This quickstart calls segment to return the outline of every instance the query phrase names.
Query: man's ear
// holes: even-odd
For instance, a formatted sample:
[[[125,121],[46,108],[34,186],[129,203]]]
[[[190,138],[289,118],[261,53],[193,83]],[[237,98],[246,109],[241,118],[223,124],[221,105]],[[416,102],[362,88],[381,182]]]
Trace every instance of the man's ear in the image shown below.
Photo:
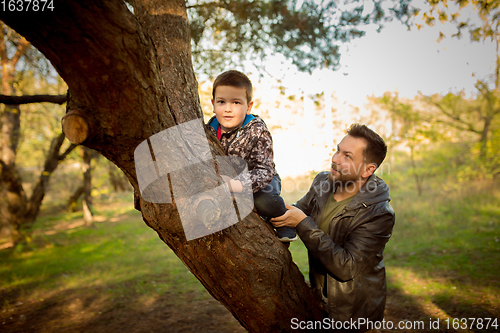
[[[368,178],[369,177],[374,173],[376,169],[376,165],[374,164],[367,164],[365,170],[361,176],[364,178]]]
[[[251,110],[253,106],[254,102],[252,101],[248,103],[248,106],[246,114],[249,115],[251,112]]]

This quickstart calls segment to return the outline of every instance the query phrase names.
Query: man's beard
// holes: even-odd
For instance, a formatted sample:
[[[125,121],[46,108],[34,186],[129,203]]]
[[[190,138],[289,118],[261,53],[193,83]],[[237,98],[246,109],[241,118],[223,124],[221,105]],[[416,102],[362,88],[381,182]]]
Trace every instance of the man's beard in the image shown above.
[[[341,171],[343,170],[338,169],[338,165],[332,163],[331,168],[331,169],[328,175],[328,179],[334,184],[334,187],[349,188],[347,187],[353,186],[356,182],[360,181],[360,176],[356,174],[345,174]],[[332,169],[336,170],[339,173],[333,174],[333,173]]]

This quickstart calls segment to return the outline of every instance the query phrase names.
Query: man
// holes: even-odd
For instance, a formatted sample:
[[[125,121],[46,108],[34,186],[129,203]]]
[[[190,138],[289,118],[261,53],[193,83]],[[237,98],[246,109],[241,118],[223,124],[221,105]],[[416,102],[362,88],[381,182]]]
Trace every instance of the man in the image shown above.
[[[383,161],[387,152],[387,146],[380,136],[365,125],[353,124],[339,144],[333,157],[330,171],[319,173],[314,180],[307,194],[293,206],[287,205],[288,212],[270,221],[277,227],[287,226],[296,228],[298,234],[308,249],[311,287],[318,293],[326,297],[331,326],[348,332],[365,332],[380,326],[376,323],[383,320],[386,298],[386,279],[383,258],[383,250],[391,235],[395,219],[395,214],[390,204],[389,189],[387,184],[373,173]]]

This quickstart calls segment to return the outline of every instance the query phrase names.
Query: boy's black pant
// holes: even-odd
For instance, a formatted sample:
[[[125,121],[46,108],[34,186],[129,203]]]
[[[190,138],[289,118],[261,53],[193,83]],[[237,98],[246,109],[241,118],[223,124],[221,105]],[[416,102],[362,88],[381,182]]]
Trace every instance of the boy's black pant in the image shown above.
[[[287,210],[285,206],[284,200],[280,197],[281,187],[281,179],[277,173],[273,178],[271,182],[263,189],[259,191],[254,194],[254,204],[259,214],[260,215],[269,219],[275,217],[283,215]]]

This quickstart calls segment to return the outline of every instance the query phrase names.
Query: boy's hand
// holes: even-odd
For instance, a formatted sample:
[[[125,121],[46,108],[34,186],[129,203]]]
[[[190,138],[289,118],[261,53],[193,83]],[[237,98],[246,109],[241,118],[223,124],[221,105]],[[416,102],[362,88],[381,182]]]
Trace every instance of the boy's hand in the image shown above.
[[[243,191],[243,187],[241,182],[239,180],[235,180],[230,177],[225,175],[221,175],[221,177],[224,181],[228,187],[230,192],[237,193],[239,193]]]
[[[295,228],[301,221],[307,217],[307,215],[299,209],[293,206],[286,204],[285,203],[285,207],[288,209],[286,213],[281,216],[273,218],[270,220],[272,224],[276,227],[281,227],[286,226]]]

